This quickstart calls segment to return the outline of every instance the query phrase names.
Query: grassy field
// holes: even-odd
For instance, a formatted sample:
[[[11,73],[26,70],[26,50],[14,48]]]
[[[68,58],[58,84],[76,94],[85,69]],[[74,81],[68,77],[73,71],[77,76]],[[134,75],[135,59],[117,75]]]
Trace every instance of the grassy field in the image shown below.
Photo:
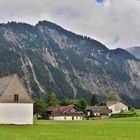
[[[0,140],[140,140],[140,117],[133,117],[131,118],[111,119],[102,120],[84,121],[37,121],[35,125],[31,126],[25,126],[5,125],[0,125]],[[140,111],[137,112],[140,114]]]

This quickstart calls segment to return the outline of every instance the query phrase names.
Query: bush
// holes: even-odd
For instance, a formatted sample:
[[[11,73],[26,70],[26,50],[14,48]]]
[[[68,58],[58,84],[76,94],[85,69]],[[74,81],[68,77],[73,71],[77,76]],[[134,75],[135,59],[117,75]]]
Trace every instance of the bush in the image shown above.
[[[111,117],[113,118],[117,118],[130,117],[135,117],[139,116],[135,113],[137,112],[126,112],[128,113],[124,113],[112,114]]]

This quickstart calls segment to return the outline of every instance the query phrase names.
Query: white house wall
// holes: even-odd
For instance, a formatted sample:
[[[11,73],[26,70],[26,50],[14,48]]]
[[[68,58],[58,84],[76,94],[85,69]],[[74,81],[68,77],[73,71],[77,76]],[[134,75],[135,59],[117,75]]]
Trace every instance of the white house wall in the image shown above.
[[[33,124],[33,105],[31,102],[30,104],[26,103],[27,104],[19,103],[0,103],[0,124]]]
[[[50,117],[51,120],[77,120],[81,120],[84,119],[80,116],[74,116],[74,118],[72,119],[72,116],[53,116],[55,117]]]
[[[76,117],[75,115],[74,120],[83,120],[83,117],[79,116]]]
[[[118,103],[117,103],[108,107],[110,109],[111,109],[113,114],[117,113],[121,113],[119,112],[123,111],[125,112],[128,111],[128,107],[122,103],[120,102]]]
[[[107,108],[113,111],[111,112],[113,113],[119,113],[121,111],[116,111],[115,109],[115,105],[112,105]]]

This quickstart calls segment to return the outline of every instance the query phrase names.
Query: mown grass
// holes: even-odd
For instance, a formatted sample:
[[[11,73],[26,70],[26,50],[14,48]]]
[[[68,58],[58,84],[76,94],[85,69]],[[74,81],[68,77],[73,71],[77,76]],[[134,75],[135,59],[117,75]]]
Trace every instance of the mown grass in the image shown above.
[[[140,117],[133,117],[129,118],[113,119],[98,120],[78,121],[37,121],[35,125],[18,126],[14,125],[0,125],[0,140],[140,140]],[[137,111],[138,114],[140,114],[140,111]]]

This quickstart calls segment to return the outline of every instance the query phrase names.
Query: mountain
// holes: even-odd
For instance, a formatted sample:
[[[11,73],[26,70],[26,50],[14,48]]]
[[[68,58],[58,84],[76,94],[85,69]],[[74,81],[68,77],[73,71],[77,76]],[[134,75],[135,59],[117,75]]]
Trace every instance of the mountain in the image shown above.
[[[33,97],[36,98],[36,97],[46,99],[51,91],[56,91],[57,96],[60,100],[64,97],[72,99],[75,98],[85,98],[88,102],[92,94],[97,94],[100,99],[104,98],[111,89],[117,97],[122,100],[136,107],[140,107],[140,97],[139,99],[140,91],[140,61],[136,59],[133,55],[126,51],[122,49],[109,50],[109,49],[99,42],[88,37],[82,36],[76,34],[66,30],[59,26],[53,23],[46,21],[41,21],[34,26],[28,24],[22,23],[11,22],[6,24],[0,24],[0,76],[4,76],[9,74],[18,73],[18,74]]]
[[[127,51],[134,55],[136,58],[140,59],[140,47],[130,47],[132,48],[128,48]]]

